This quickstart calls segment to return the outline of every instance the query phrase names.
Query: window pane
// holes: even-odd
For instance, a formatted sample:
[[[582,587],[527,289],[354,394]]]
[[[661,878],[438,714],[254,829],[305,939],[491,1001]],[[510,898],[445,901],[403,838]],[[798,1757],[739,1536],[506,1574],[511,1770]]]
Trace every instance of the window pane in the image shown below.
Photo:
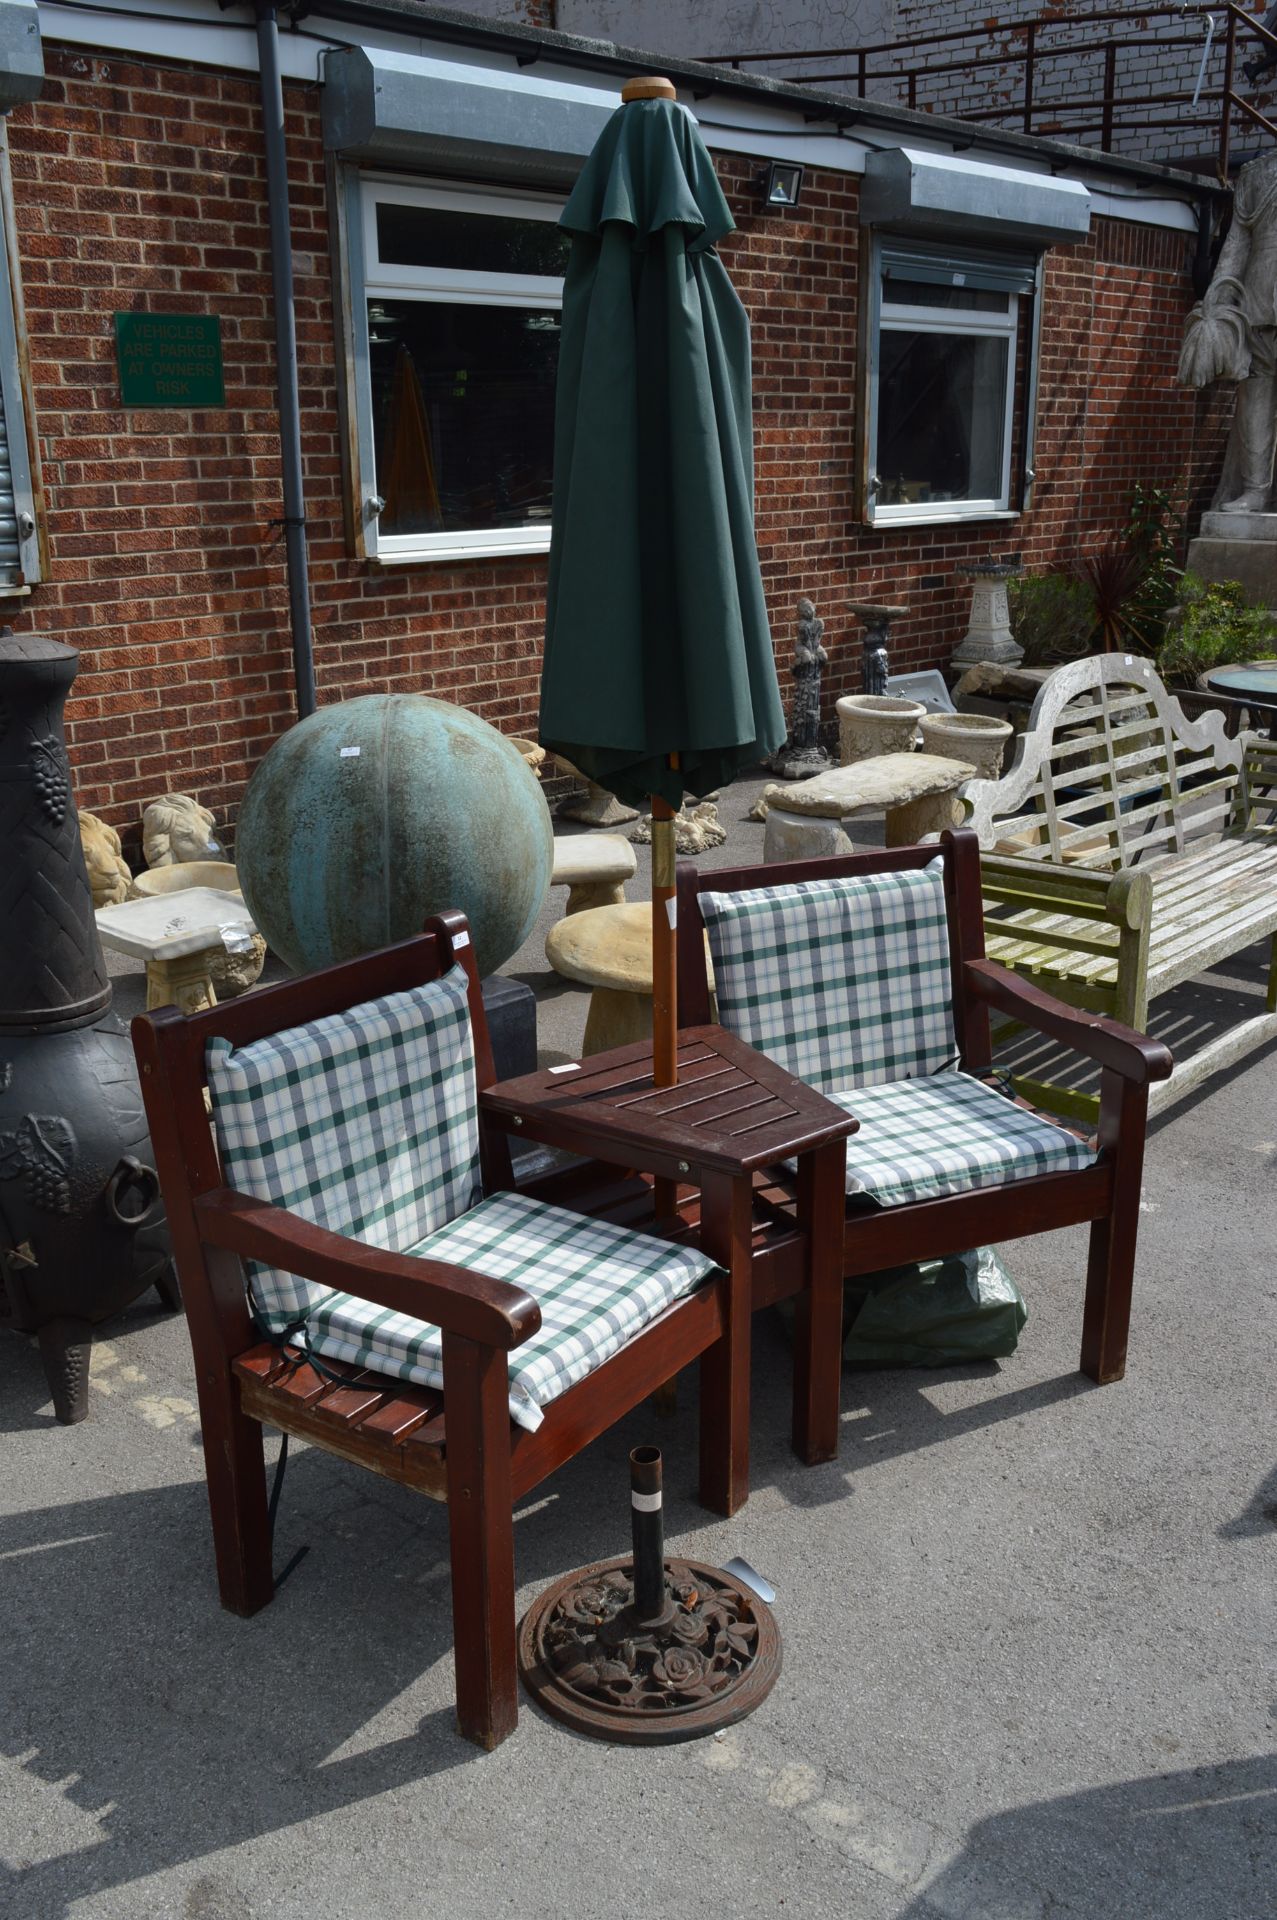
[[[376,208],[379,259],[385,264],[562,277],[566,269],[569,239],[556,222],[449,210],[379,201]]]
[[[1006,426],[1007,339],[958,336],[883,329],[880,340],[876,473],[881,481],[876,501],[880,506],[980,499],[1002,499]]]
[[[981,311],[1006,315],[1010,296],[1006,292],[985,290],[965,286],[903,280],[892,276],[884,279],[883,303],[897,306],[938,307],[954,310]]]
[[[386,503],[378,523],[386,536],[512,527],[549,522],[551,505],[554,395],[560,324],[558,312],[379,298],[369,303],[370,363],[378,492]]]

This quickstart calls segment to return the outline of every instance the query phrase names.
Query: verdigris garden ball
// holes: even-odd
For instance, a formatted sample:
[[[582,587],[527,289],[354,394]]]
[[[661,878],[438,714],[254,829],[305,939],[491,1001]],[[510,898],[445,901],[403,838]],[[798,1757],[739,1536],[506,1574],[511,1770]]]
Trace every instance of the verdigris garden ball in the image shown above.
[[[297,973],[348,959],[419,932],[430,913],[457,907],[469,917],[480,973],[492,973],[520,946],[532,927],[549,887],[553,861],[553,825],[540,786],[514,744],[470,711],[423,695],[370,695],[317,710],[274,743],[249,783],[239,817],[234,853],[243,895],[267,944]]]

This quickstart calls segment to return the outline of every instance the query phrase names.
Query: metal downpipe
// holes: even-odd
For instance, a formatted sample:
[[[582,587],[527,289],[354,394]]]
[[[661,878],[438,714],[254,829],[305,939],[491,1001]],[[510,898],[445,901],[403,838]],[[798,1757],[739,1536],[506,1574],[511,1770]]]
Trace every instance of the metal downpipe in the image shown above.
[[[316,710],[316,701],[303,476],[294,293],[282,78],[279,56],[277,7],[266,0],[257,0],[256,21],[267,183],[276,338],[276,371],[282,476],[283,514],[297,715],[302,720]]]

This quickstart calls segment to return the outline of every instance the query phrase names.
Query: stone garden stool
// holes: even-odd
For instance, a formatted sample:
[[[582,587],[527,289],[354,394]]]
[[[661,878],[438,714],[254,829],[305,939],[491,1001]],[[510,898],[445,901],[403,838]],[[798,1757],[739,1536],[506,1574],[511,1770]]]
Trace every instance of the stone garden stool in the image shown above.
[[[595,834],[575,836],[555,836],[551,885],[568,885],[569,893],[565,911],[569,917],[590,909],[624,904],[624,882],[633,877],[636,870],[636,856],[630,844],[618,834]]]
[[[229,954],[253,954],[256,930],[251,914],[241,897],[203,885],[178,892],[139,898],[99,909],[95,916],[102,946],[146,961],[148,1010],[173,1003],[187,1014],[218,1003],[211,970]]]
[[[602,906],[569,915],[552,927],[545,944],[546,958],[558,974],[593,988],[582,1048],[583,1057],[651,1037],[652,1027],[652,908],[650,902]]]
[[[769,784],[764,795],[768,807],[764,851],[764,863],[839,856],[853,850],[843,822],[858,815],[886,813],[886,844],[890,847],[911,845],[958,822],[961,812],[955,793],[972,774],[970,763],[921,752],[897,752],[857,762],[792,785]]]

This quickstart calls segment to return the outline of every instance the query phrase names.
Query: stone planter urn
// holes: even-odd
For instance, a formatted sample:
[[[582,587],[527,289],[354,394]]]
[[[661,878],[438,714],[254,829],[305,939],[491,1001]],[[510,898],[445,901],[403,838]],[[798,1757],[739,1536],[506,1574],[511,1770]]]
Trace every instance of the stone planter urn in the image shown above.
[[[874,694],[855,694],[842,697],[835,703],[839,726],[840,762],[843,766],[885,754],[911,751],[914,747],[918,726],[926,717],[926,709],[920,704],[900,697]]]
[[[954,713],[926,713],[921,720],[922,750],[927,753],[968,762],[974,770],[974,777],[992,780],[998,779],[1006,746],[1014,730],[1010,722],[993,716],[958,712]]]

